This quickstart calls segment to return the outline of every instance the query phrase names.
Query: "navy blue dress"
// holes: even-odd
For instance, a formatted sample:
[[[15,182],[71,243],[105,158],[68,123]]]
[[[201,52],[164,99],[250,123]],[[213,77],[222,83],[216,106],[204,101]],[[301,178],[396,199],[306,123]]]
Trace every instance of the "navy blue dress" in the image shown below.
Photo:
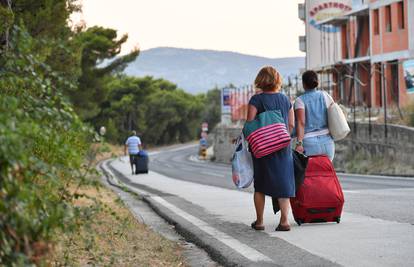
[[[295,196],[295,186],[293,162],[291,147],[289,145],[288,147],[261,158],[255,158],[253,155],[254,175],[254,187],[256,192],[260,192],[272,197],[281,198],[289,198]],[[280,93],[263,93],[261,94],[255,95],[250,99],[249,104],[256,107],[258,114],[268,110],[280,110],[288,128],[288,114],[292,106],[287,96]]]

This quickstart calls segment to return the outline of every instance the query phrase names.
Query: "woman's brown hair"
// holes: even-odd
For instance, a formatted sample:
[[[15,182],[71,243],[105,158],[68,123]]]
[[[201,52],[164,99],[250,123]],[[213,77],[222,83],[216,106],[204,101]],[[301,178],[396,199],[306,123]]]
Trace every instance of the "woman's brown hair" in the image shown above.
[[[277,90],[281,88],[283,82],[282,77],[278,71],[274,68],[270,66],[264,66],[259,72],[254,82],[256,87],[259,88],[264,91],[270,91]]]
[[[307,70],[309,71],[305,71],[302,75],[302,81],[305,90],[310,90],[315,88],[319,85],[318,76],[316,72],[311,70]]]

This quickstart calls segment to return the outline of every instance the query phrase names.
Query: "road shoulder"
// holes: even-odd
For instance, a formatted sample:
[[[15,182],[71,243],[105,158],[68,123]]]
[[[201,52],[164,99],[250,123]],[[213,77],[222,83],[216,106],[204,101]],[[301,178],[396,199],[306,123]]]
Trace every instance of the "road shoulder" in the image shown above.
[[[102,180],[103,184],[111,190],[114,191],[125,204],[139,222],[147,226],[155,232],[161,235],[167,239],[176,243],[182,248],[182,256],[184,257],[186,265],[193,266],[215,267],[219,267],[220,265],[209,257],[207,253],[192,243],[187,241],[179,233],[174,224],[169,223],[152,208],[142,195],[129,189],[123,184],[111,175],[107,168],[106,168],[101,165],[106,163],[102,162],[99,167],[103,172]]]
[[[177,196],[147,186],[131,180],[112,166],[109,166],[119,180],[130,189],[135,191],[142,196],[154,209],[160,215],[176,227],[180,234],[190,241],[205,249],[214,259],[224,265],[229,266],[237,265],[246,266],[333,266],[337,264],[318,256],[314,255],[279,238],[272,237],[265,233],[256,232],[244,224],[223,220],[209,212],[204,208]],[[148,175],[135,177],[146,177],[150,179],[151,173]]]

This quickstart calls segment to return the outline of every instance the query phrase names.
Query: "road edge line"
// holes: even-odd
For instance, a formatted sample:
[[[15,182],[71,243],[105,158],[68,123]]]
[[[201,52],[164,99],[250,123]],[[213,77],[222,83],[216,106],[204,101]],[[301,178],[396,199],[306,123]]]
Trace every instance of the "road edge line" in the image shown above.
[[[161,203],[157,201],[160,198],[165,201],[162,197],[159,196],[138,188],[128,186],[118,179],[115,174],[112,173],[114,167],[110,165],[110,159],[101,164],[100,168],[104,169],[103,164],[110,170],[104,170],[105,174],[112,176],[112,178],[117,180],[120,185],[113,185],[123,190],[127,189],[139,195],[141,199],[145,202],[162,218],[170,224],[174,226],[177,233],[183,237],[187,242],[191,242],[207,252],[213,260],[225,266],[237,266],[239,263],[226,256],[219,250],[207,242],[203,241],[197,234],[185,227],[166,212],[162,210],[159,206],[162,206],[166,209],[175,214],[207,234],[212,239],[214,239],[222,243],[248,260],[256,263],[261,262],[274,263],[274,261],[268,257],[253,248],[252,248],[232,237],[231,238],[255,251],[260,254],[262,254],[264,259],[266,258],[269,260],[251,260],[242,253],[225,243],[211,234],[202,229],[198,226],[184,217],[165,206]],[[121,176],[123,174],[122,174],[117,171]],[[209,227],[216,229],[210,226]],[[216,230],[217,232],[221,231]]]

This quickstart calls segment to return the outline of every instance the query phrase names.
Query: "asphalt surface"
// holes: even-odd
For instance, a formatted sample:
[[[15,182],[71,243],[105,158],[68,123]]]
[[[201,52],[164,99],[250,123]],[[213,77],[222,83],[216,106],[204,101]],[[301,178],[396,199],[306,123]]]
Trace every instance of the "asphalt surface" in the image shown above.
[[[373,176],[343,174],[339,172],[338,176],[340,180],[342,188],[347,196],[345,206],[347,211],[364,215],[376,218],[414,224],[414,197],[413,192],[409,189],[414,189],[414,178],[404,177],[395,177]],[[150,164],[150,169],[166,176],[177,179],[234,190],[237,190],[232,182],[231,175],[231,166],[227,164],[215,163],[198,160],[197,155],[197,145],[183,150],[167,151],[155,154],[152,158]],[[243,191],[253,192],[252,186]]]
[[[119,158],[105,164],[123,185],[137,192],[156,212],[173,225],[178,232],[188,240],[205,249],[214,260],[225,266],[410,266],[414,259],[412,251],[414,244],[414,179],[399,177],[387,177],[339,174],[345,196],[345,206],[341,223],[315,224],[297,226],[291,221],[293,228],[289,233],[273,232],[279,217],[272,214],[270,204],[266,204],[265,215],[266,232],[258,232],[250,229],[249,225],[255,216],[251,192],[252,187],[242,192],[232,185],[230,165],[199,161],[196,156],[197,146],[189,145],[150,153],[150,173],[142,175],[131,175],[127,158]]]

